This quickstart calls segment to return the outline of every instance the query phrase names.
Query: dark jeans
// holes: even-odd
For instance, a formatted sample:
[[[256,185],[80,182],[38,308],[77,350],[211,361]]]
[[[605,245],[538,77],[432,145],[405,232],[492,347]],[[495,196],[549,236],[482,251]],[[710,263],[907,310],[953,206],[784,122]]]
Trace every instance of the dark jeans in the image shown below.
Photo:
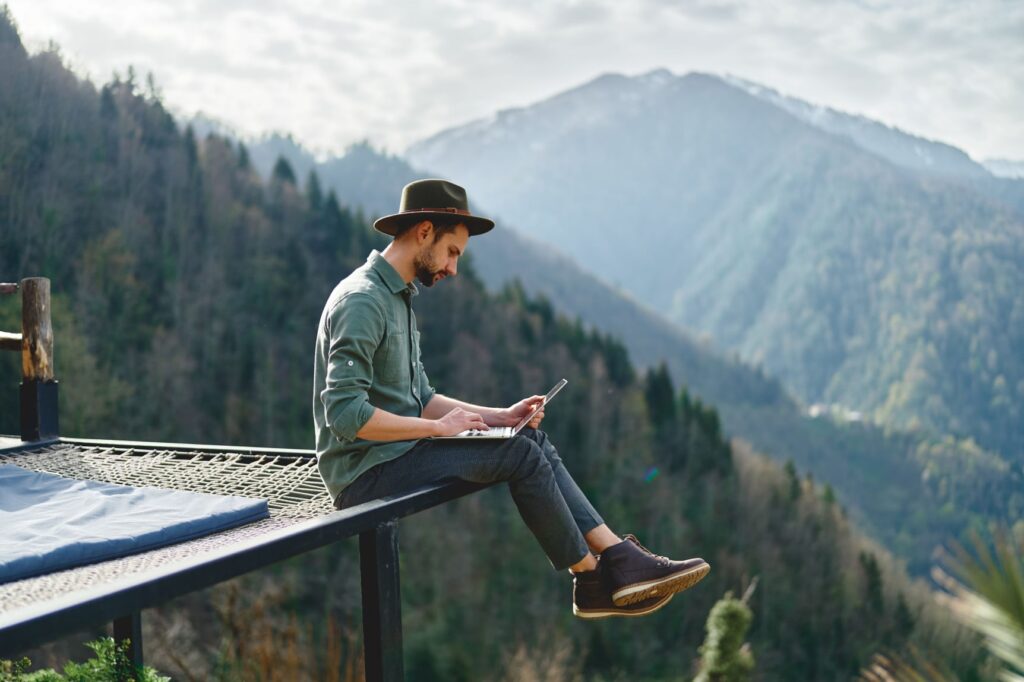
[[[404,455],[367,470],[341,493],[336,503],[339,508],[347,508],[375,499],[407,492],[424,485],[452,478],[481,483],[507,481],[514,501],[522,518],[536,538],[555,569],[562,570],[580,561],[589,552],[583,534],[604,523],[565,468],[556,450],[543,431],[526,428],[509,440],[422,440]]]

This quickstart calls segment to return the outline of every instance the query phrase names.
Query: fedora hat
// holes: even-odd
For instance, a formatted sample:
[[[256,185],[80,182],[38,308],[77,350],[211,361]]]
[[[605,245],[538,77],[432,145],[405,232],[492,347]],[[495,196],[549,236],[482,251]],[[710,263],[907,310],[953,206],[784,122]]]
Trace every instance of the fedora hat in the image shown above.
[[[382,217],[376,220],[373,225],[376,230],[387,235],[394,236],[404,228],[425,220],[443,218],[447,221],[455,217],[467,227],[471,236],[482,234],[492,229],[495,225],[492,220],[471,214],[468,208],[468,201],[465,189],[451,182],[440,179],[422,179],[407,184],[403,189],[398,213]]]

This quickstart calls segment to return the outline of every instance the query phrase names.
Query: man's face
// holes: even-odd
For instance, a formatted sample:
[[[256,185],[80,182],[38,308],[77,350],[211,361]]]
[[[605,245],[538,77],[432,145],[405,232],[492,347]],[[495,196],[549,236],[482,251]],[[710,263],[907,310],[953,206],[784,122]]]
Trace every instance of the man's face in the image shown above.
[[[456,276],[458,258],[464,253],[469,237],[468,229],[463,224],[459,224],[454,231],[445,234],[435,242],[433,228],[429,231],[429,236],[423,240],[414,261],[417,279],[426,287],[432,287],[435,283],[448,276]]]

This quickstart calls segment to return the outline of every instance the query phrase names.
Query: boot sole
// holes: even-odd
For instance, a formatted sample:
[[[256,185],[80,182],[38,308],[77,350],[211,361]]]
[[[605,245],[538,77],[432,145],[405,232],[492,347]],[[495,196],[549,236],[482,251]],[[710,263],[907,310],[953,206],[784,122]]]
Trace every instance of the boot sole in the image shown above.
[[[584,619],[600,619],[612,617],[635,617],[648,615],[660,609],[670,602],[673,595],[670,595],[646,608],[628,611],[624,611],[620,609],[604,609],[584,610],[578,609],[574,603],[573,607],[573,612],[574,616]]]
[[[655,597],[670,595],[683,591],[693,586],[707,575],[710,571],[710,566],[707,562],[686,571],[654,580],[637,583],[625,586],[615,591],[612,596],[613,602],[618,606],[624,606]]]

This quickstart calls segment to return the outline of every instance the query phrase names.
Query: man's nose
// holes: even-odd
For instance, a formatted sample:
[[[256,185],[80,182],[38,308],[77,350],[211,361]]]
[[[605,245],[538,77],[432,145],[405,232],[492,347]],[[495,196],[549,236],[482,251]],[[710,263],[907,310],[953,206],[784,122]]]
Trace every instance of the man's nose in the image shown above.
[[[452,260],[449,264],[448,271],[451,276],[455,276],[457,273],[457,260]]]

